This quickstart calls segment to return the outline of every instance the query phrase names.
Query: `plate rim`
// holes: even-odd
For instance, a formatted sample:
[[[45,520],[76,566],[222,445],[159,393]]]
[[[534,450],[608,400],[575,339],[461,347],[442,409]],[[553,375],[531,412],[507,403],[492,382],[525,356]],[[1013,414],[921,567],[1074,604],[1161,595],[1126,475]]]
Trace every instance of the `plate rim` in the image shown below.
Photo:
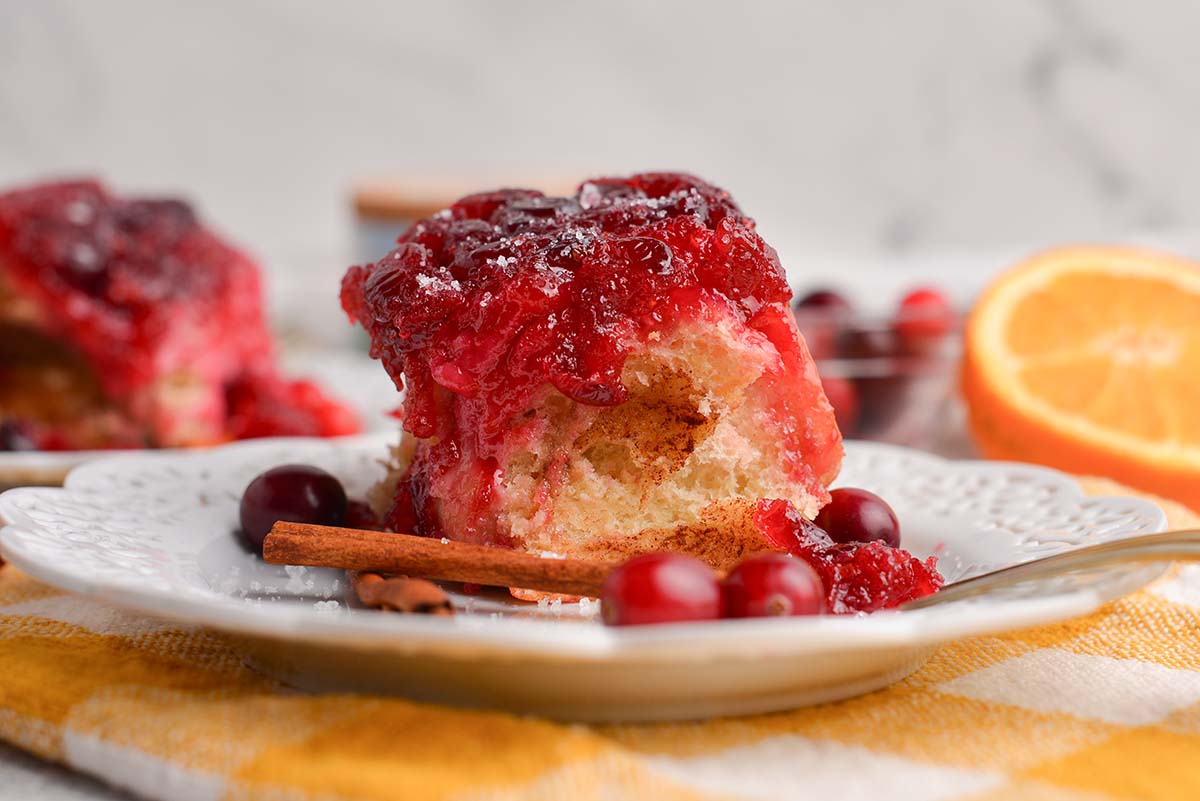
[[[383,374],[376,360],[370,358],[365,351],[327,346],[304,346],[291,348],[281,348],[277,361],[283,375],[292,379],[313,380],[342,403],[351,406],[359,414],[363,432],[327,439],[338,440],[393,431],[394,419],[386,411],[399,404],[402,393],[388,399],[387,403],[357,403],[333,380],[336,374],[346,371],[355,371],[374,379]],[[71,472],[91,463],[124,456],[153,454],[174,455],[208,451],[216,447],[258,442],[267,438],[234,441],[215,446],[198,446],[190,448],[100,448],[81,450],[44,450],[0,451],[0,488],[17,488],[21,486],[51,486],[65,483]]]

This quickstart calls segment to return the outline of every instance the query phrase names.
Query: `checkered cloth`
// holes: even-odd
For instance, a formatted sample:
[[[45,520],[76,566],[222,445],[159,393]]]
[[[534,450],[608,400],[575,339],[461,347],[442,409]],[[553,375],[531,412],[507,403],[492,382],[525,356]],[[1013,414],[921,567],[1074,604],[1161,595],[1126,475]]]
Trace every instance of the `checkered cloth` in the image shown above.
[[[587,801],[606,799],[1002,799],[1200,799],[1200,567],[1190,567],[1083,620],[948,645],[917,673],[891,688],[856,699],[782,714],[686,724],[588,727],[556,724],[495,713],[454,710],[387,698],[341,695],[300,696],[245,668],[235,648],[215,633],[150,620],[57,592],[7,567],[0,575],[0,736],[34,753],[155,799],[508,799]],[[1173,527],[1196,526],[1200,518],[1165,502]],[[1112,492],[1111,486],[1089,481],[1088,490]]]

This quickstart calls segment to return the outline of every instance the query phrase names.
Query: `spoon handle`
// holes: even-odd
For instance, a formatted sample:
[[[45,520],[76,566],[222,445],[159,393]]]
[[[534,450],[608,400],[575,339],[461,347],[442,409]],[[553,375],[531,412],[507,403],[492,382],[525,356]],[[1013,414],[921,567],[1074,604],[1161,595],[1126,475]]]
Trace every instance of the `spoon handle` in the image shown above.
[[[1004,568],[946,585],[936,593],[901,605],[902,610],[920,609],[977,596],[1024,581],[1057,577],[1066,573],[1117,564],[1143,562],[1163,562],[1179,560],[1200,560],[1200,529],[1188,529],[1139,536],[1078,548]]]

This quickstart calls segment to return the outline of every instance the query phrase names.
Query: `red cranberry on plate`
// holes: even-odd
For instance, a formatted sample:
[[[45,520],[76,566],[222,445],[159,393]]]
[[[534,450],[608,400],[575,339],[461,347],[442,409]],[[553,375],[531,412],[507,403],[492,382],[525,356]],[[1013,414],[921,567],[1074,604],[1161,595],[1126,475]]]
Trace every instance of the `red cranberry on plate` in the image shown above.
[[[347,502],[345,518],[345,525],[350,528],[369,530],[381,530],[381,524],[373,509],[366,502],[354,499]]]
[[[273,525],[279,521],[338,526],[345,522],[347,511],[347,498],[344,488],[338,479],[320,468],[298,464],[287,464],[270,469],[253,479],[244,491],[239,510],[242,537],[261,556],[263,541]]]
[[[605,624],[616,626],[718,619],[721,609],[721,593],[716,574],[706,565],[693,557],[671,553],[651,553],[634,558],[612,571],[605,580],[601,591],[602,615]]]
[[[879,496],[866,490],[855,488],[840,488],[831,491],[831,500],[818,514],[814,522],[838,543],[881,541],[894,548],[900,546],[900,529],[898,520],[892,508]]]
[[[810,615],[821,614],[825,607],[825,592],[820,578],[808,564],[800,559],[781,553],[766,553],[748,558],[737,565],[722,581],[721,592],[724,616],[731,618]]]

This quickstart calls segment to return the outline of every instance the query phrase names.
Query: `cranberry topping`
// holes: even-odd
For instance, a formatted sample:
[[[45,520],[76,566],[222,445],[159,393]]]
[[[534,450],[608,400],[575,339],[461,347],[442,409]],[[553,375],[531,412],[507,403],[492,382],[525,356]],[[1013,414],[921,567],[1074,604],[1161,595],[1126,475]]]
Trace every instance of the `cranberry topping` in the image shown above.
[[[655,331],[716,304],[771,341],[796,372],[808,358],[787,319],[789,292],[776,252],[764,242],[727,192],[687,175],[661,173],[584,182],[574,197],[550,197],[528,190],[503,190],[469,196],[407,230],[392,252],[376,263],[349,268],[342,285],[342,305],[371,335],[372,355],[380,359],[397,385],[406,387],[403,421],[408,432],[437,443],[419,452],[397,494],[396,526],[435,534],[436,514],[425,508],[427,488],[454,469],[460,481],[464,464],[474,476],[474,503],[487,505],[506,435],[520,422],[519,416],[553,388],[580,404],[611,407],[627,399],[620,376],[627,353]],[[827,454],[812,457],[813,464],[788,463],[797,480],[825,492],[816,479],[838,458],[837,448],[804,412],[825,403],[818,390],[803,389],[775,410],[788,418],[789,454]]]
[[[675,553],[650,553],[632,559],[612,571],[603,583],[601,595],[603,621],[609,625],[631,625],[717,619],[721,610],[721,592],[715,573],[707,566],[693,557]]]
[[[819,575],[825,588],[827,609],[836,614],[873,611],[895,607],[905,602],[931,594],[943,585],[944,579],[937,571],[935,556],[922,561],[907,552],[878,540],[865,543],[836,543],[816,524],[802,517],[789,502],[778,500],[759,502],[755,523],[771,544],[806,560]]]
[[[359,424],[354,412],[329,398],[314,384],[308,381],[284,381],[272,374],[255,373],[243,376],[226,388],[226,424],[230,438],[239,439],[278,436],[337,436],[355,433],[359,430]]]
[[[439,215],[416,224],[400,238],[398,248],[376,264],[351,268],[343,282],[343,306],[372,333],[373,349],[397,383],[408,382],[405,425],[420,438],[441,434],[453,422],[441,419],[433,396],[442,389],[480,401],[467,411],[483,440],[492,439],[547,381],[573,400],[594,405],[618,405],[626,396],[619,377],[629,338],[658,321],[683,299],[685,289],[718,292],[747,320],[764,304],[787,301],[788,291],[777,259],[723,191],[687,176],[647,175],[585,183],[576,198],[551,198],[526,190],[509,190],[469,196]]]
[[[169,330],[176,315],[209,315],[234,325],[245,322],[235,306],[222,304],[234,289],[248,292],[257,311],[258,282],[254,264],[199,225],[189,206],[177,200],[125,200],[112,197],[96,182],[45,184],[0,196],[0,251],[10,255],[6,267],[16,288],[58,312],[54,323],[89,358],[108,389],[121,396],[157,377],[155,340]],[[265,349],[264,331],[231,331],[229,337],[245,336],[251,348]]]
[[[187,371],[187,382],[213,388],[214,395],[227,386],[230,422],[224,425],[225,405],[219,397],[189,414],[213,416],[214,420],[184,421],[183,429],[199,422],[216,424],[210,439],[268,435],[344,434],[359,428],[353,416],[308,385],[284,383],[273,371],[271,341],[263,320],[258,270],[254,262],[201,225],[187,203],[172,199],[130,199],[115,197],[93,180],[45,184],[0,194],[0,281],[33,306],[35,325],[82,355],[108,398],[122,402],[162,380],[173,380],[175,371]],[[173,444],[171,411],[143,406],[130,410],[137,421],[148,425],[148,440]]]

